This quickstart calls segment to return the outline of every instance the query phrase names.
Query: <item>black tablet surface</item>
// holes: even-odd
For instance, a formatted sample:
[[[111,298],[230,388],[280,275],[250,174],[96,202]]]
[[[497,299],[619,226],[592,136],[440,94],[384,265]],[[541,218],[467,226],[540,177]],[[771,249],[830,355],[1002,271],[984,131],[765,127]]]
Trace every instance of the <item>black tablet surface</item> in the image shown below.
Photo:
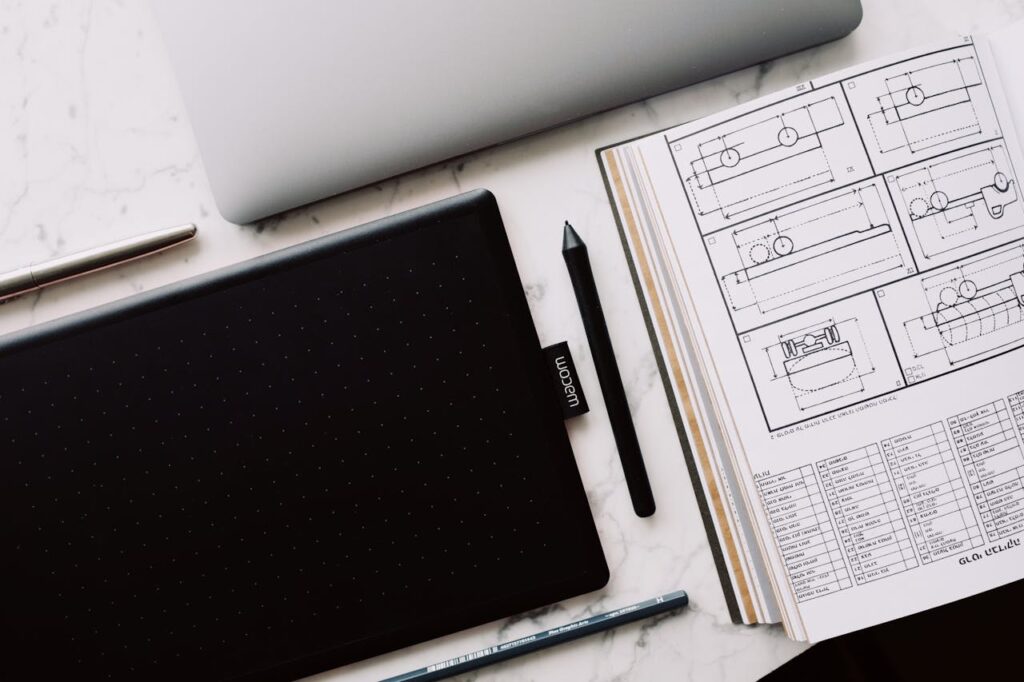
[[[599,588],[607,581],[607,568],[495,200],[482,190],[319,240],[0,340],[0,678],[135,679],[286,678],[312,673]]]

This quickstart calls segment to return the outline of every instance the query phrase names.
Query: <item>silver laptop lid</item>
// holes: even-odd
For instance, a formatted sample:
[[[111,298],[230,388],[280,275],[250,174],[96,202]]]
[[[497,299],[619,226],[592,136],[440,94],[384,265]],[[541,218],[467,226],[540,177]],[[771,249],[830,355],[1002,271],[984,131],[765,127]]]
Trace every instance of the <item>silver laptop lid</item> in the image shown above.
[[[218,207],[227,220],[243,223],[509,139],[563,123],[845,35],[859,23],[861,11],[859,0],[478,0],[380,0],[364,3],[324,0],[153,0]]]

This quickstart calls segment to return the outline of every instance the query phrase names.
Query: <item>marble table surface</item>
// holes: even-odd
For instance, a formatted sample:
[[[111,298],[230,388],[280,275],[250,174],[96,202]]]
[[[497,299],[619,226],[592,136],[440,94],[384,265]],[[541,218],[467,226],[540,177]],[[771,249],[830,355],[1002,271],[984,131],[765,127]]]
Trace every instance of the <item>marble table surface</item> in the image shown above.
[[[755,680],[804,650],[777,627],[743,627],[730,622],[668,407],[594,155],[595,148],[692,119],[818,75],[911,46],[964,33],[979,33],[1024,17],[1024,2],[1007,0],[865,0],[863,24],[846,39],[414,173],[248,226],[228,224],[217,212],[151,9],[144,0],[0,0],[0,272],[160,227],[194,221],[201,228],[198,241],[152,258],[15,300],[0,308],[0,333],[10,332],[474,188],[486,187],[497,195],[542,342],[569,339],[595,411],[568,427],[611,570],[611,580],[604,590],[501,622],[480,627],[324,674],[323,679],[377,679],[682,587],[691,594],[691,607],[677,615],[636,624],[480,671],[464,679],[505,680],[589,679]],[[632,512],[579,317],[560,253],[561,224],[569,218],[588,244],[658,504],[656,516],[640,520]]]

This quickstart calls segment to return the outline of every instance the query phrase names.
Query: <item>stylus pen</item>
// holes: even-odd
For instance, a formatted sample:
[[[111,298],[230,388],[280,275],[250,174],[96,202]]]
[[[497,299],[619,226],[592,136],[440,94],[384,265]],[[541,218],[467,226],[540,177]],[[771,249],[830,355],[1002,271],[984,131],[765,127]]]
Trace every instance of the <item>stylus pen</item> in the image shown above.
[[[385,679],[380,682],[428,682],[467,672],[528,653],[536,651],[658,614],[678,609],[687,605],[688,597],[685,591],[676,591],[610,612],[590,617],[568,624],[454,658],[403,674]]]
[[[651,516],[655,511],[656,506],[618,368],[585,244],[571,225],[567,221],[564,227],[562,253],[567,266],[591,350],[627,485],[636,514],[641,517]]]
[[[175,227],[162,229],[77,253],[72,254],[39,264],[31,265],[0,275],[0,301],[4,300],[54,284],[152,254],[190,240],[196,235],[197,229],[192,223]]]

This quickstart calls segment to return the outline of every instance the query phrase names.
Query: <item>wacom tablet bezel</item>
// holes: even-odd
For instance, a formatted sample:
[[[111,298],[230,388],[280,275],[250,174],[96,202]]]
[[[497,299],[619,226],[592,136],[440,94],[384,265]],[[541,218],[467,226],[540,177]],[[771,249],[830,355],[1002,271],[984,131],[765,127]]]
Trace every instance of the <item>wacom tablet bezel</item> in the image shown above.
[[[449,612],[433,611],[417,621],[407,621],[386,632],[377,632],[356,640],[257,670],[238,669],[235,674],[245,679],[281,679],[315,673],[599,589],[608,582],[608,570],[557,399],[548,374],[540,344],[495,198],[486,190],[478,190],[355,228],[330,235],[237,265],[0,338],[0,356],[21,354],[24,362],[31,363],[33,350],[46,344],[145,313],[204,296],[260,278],[268,274],[399,237],[413,230],[443,229],[446,220],[473,215],[491,251],[502,300],[494,303],[503,305],[519,344],[528,351],[522,373],[530,384],[532,394],[537,401],[535,428],[541,430],[558,455],[552,462],[556,474],[564,480],[570,507],[580,515],[575,521],[586,549],[581,573],[555,578],[540,571],[532,587],[514,594],[497,591],[493,599],[472,604],[455,604]]]

